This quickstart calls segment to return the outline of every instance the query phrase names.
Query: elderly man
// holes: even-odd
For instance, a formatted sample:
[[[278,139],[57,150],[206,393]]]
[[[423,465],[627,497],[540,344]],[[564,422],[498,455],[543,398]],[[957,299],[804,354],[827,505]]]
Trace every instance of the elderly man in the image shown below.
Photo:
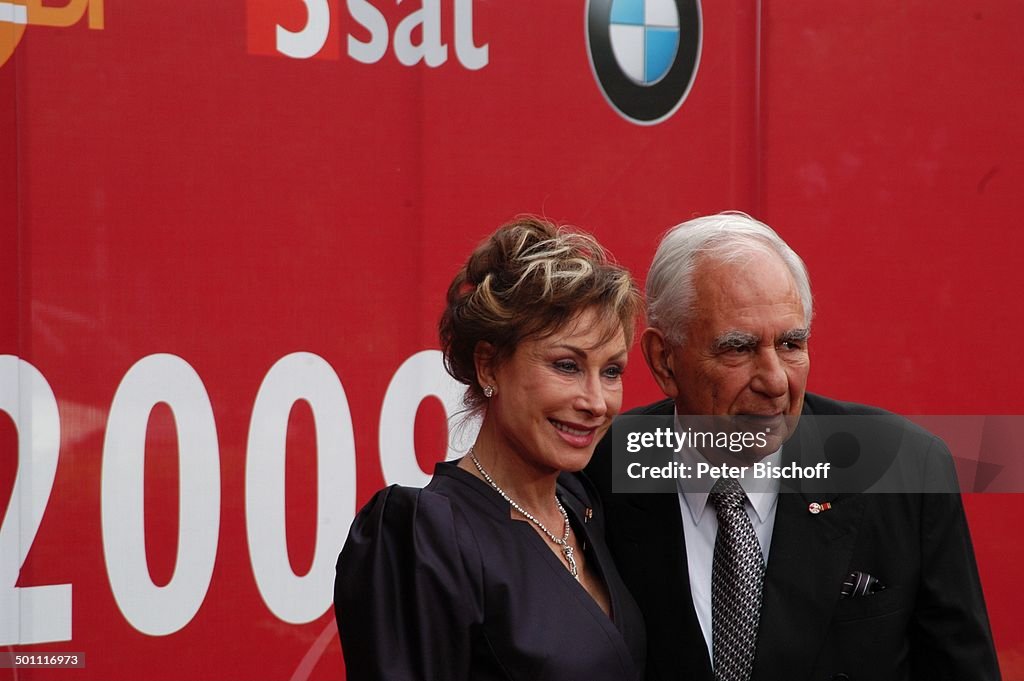
[[[614,493],[612,438],[607,436],[587,469],[603,496],[609,539],[623,576],[644,613],[648,630],[647,679],[680,681],[925,680],[988,681],[1000,678],[965,516],[958,493],[922,493],[921,488],[882,494],[798,484],[784,489],[778,480],[752,494],[747,478],[694,480],[674,493]],[[636,410],[632,414],[720,416],[770,434],[768,446],[737,453],[721,450],[683,451],[684,460],[744,467],[764,459],[779,465],[828,460],[830,447],[815,424],[820,416],[854,415],[904,423],[906,428],[884,425],[869,435],[871,454],[899,451],[900,462],[952,472],[949,454],[939,439],[879,410],[804,393],[811,360],[808,349],[813,298],[803,261],[771,228],[741,213],[727,213],[693,220],[671,229],[656,253],[647,281],[648,327],[640,342],[651,372],[668,399]]]

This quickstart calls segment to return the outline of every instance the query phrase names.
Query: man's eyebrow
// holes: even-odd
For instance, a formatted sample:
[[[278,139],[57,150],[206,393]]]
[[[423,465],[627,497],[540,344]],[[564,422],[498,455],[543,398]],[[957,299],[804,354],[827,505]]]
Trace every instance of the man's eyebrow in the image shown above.
[[[753,347],[757,345],[760,339],[757,335],[734,330],[725,332],[713,340],[713,348],[716,350]]]
[[[781,334],[778,340],[780,342],[805,342],[809,340],[811,334],[809,328],[799,328],[788,330]]]

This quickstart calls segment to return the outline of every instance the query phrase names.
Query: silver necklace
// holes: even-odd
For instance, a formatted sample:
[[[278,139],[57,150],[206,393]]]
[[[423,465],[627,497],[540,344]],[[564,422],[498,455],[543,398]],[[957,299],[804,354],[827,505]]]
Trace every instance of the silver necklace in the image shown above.
[[[573,578],[579,581],[577,565],[574,555],[574,549],[568,541],[570,533],[570,524],[567,513],[556,494],[555,503],[563,518],[564,526],[563,536],[559,538],[553,535],[538,519],[509,497],[507,493],[498,486],[483,467],[475,455],[472,447],[469,452],[470,457],[475,466],[482,476],[490,485],[496,491],[518,512],[534,524],[556,545],[560,548],[567,562],[569,571]]]

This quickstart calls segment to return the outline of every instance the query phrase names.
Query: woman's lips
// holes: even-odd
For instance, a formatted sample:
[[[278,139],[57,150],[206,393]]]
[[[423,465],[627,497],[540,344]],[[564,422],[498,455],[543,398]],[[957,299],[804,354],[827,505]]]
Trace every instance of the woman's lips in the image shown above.
[[[593,441],[597,427],[588,427],[577,424],[569,423],[553,419],[549,419],[562,439],[574,447],[588,447]]]

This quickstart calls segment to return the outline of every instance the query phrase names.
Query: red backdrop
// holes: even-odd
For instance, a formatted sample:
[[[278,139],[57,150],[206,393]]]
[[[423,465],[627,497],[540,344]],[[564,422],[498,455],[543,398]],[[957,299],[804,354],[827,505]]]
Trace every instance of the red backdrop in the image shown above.
[[[445,403],[454,404],[437,360],[436,322],[447,283],[474,244],[498,224],[523,211],[588,228],[641,278],[661,231],[696,214],[743,209],[777,227],[809,264],[816,298],[811,390],[913,414],[1024,414],[1014,339],[1023,335],[1017,189],[1024,177],[1021,135],[1024,6],[1011,0],[883,2],[705,2],[699,69],[688,97],[676,113],[657,125],[637,126],[615,113],[597,85],[588,56],[584,2],[258,0],[236,3],[17,0],[0,6],[0,267],[0,504],[0,650],[84,651],[88,666],[77,670],[0,670],[0,679],[341,679],[343,666],[330,608],[333,562],[356,508],[386,482],[418,483],[444,453]],[[1023,602],[1014,583],[1024,544],[1010,519],[1024,513],[1024,495],[969,495],[966,500],[1005,678],[1024,678]],[[627,407],[650,401],[658,394],[637,353],[627,380]],[[308,36],[309,60],[280,54],[277,25]],[[405,65],[410,47],[446,43],[446,61]],[[382,20],[389,40],[377,61],[352,57],[352,44],[379,40]],[[405,21],[424,24],[403,39]]]

